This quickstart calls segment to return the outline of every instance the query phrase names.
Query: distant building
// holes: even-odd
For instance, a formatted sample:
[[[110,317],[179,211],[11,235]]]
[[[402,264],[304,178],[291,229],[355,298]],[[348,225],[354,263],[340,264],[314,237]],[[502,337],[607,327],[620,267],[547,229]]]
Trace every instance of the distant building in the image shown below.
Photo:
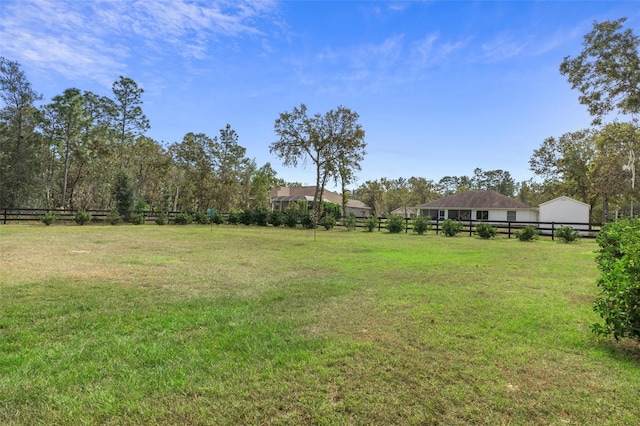
[[[316,186],[306,186],[304,187],[281,187],[271,190],[270,197],[271,210],[276,211],[285,211],[292,202],[298,203],[305,199],[310,207],[313,202]],[[347,200],[346,211],[342,214],[347,215],[352,213],[357,217],[369,217],[371,213],[371,208],[359,200]],[[342,206],[342,196],[334,192],[324,189],[322,201],[329,202]]]

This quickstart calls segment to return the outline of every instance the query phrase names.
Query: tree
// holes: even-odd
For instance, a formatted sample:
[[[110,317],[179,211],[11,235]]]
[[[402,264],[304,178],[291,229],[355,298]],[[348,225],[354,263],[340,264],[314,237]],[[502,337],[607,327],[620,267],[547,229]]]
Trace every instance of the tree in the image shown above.
[[[630,153],[640,152],[640,129],[632,123],[621,123],[615,122],[605,126],[595,137],[595,143],[598,151],[595,159],[591,167],[591,172],[594,184],[594,191],[603,198],[603,216],[609,211],[609,202],[632,201],[636,196],[632,166],[637,169],[637,163],[630,164]],[[608,217],[603,217],[603,221],[607,221]]]
[[[592,165],[597,154],[594,131],[587,129],[581,131],[566,133],[558,138],[550,137],[543,141],[541,147],[535,150],[529,161],[531,171],[542,177],[548,187],[556,186],[555,195],[563,194],[575,197],[593,207],[595,203],[597,195],[593,188]]]
[[[62,163],[61,207],[66,209],[68,202],[69,176],[73,159],[86,154],[85,135],[91,121],[91,117],[85,107],[85,100],[79,89],[73,88],[64,91],[62,95],[55,96],[50,104],[44,107],[46,122],[46,134],[51,140],[55,150]]]
[[[215,172],[215,187],[214,202],[215,206],[218,210],[227,212],[241,204],[242,198],[243,186],[248,189],[252,172],[255,171],[255,164],[249,159],[245,157],[246,149],[238,144],[238,136],[228,123],[225,128],[220,130],[220,134],[219,138],[214,138],[214,144],[215,148],[213,153],[214,157],[213,165]],[[245,205],[241,207],[249,207]]]
[[[560,66],[560,73],[566,76],[573,89],[577,89],[582,93],[578,101],[588,107],[589,112],[593,118],[593,125],[601,125],[603,117],[612,112],[635,115],[640,111],[640,57],[639,52],[640,38],[632,33],[631,29],[622,30],[626,17],[613,21],[595,22],[593,30],[584,37],[583,50],[576,58],[565,57]]]
[[[48,156],[48,148],[37,131],[42,123],[42,117],[35,105],[42,97],[32,89],[31,84],[17,62],[0,57],[0,98],[3,104],[0,110],[0,206],[7,207],[15,207],[19,206],[30,207],[32,203],[36,203],[33,194],[39,193],[41,181],[43,177],[44,164]]]
[[[303,103],[299,108],[295,106],[292,112],[281,113],[275,123],[274,129],[280,139],[270,145],[270,152],[275,154],[282,159],[284,165],[296,167],[301,161],[304,165],[308,159],[316,166],[316,190],[314,195],[313,206],[314,214],[316,219],[321,217],[322,203],[320,202],[326,184],[329,179],[338,175],[341,167],[345,170],[356,170],[365,153],[364,131],[357,122],[359,115],[347,108],[340,106],[335,110],[331,110],[324,115],[317,114],[312,117],[307,116],[307,107]]]
[[[134,138],[143,134],[150,128],[149,121],[142,111],[142,96],[144,89],[140,88],[135,81],[130,78],[120,76],[119,80],[113,83],[112,90],[115,96],[115,101],[114,105],[115,111],[115,119],[114,126],[117,132],[120,142],[132,141]]]
[[[474,188],[481,190],[493,190],[509,197],[513,197],[516,189],[516,185],[515,180],[511,177],[510,172],[499,169],[495,170],[485,171],[477,167],[474,171],[474,176],[472,179]]]
[[[185,135],[182,142],[173,144],[169,150],[177,165],[184,175],[183,188],[175,188],[183,201],[182,207],[188,209],[195,209],[204,213],[213,203],[212,197],[214,181],[214,169],[218,148],[215,140],[202,133],[195,134],[190,132]],[[174,207],[179,203],[175,202]]]
[[[385,207],[386,192],[379,180],[375,180],[373,181],[367,181],[356,189],[353,194],[354,198],[359,199],[367,205],[371,207],[372,211],[371,212],[372,216],[383,216],[386,212]]]

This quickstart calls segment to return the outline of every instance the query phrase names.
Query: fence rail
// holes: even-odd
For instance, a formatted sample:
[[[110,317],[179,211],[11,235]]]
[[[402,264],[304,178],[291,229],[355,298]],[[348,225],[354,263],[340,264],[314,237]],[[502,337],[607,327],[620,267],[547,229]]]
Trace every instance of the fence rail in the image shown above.
[[[481,223],[487,223],[497,228],[497,232],[511,238],[518,231],[527,226],[532,226],[537,229],[540,234],[550,236],[553,240],[555,231],[559,226],[570,226],[578,230],[583,237],[595,238],[601,228],[600,224],[573,222],[544,222],[490,221],[484,221],[469,220],[461,221],[463,227],[460,233],[472,236],[476,233],[476,226]],[[16,209],[0,208],[0,223],[5,224],[9,222],[40,222],[46,213],[55,213],[58,221],[69,222],[73,221],[78,210],[64,209],[34,209],[20,208]],[[141,211],[146,223],[149,222],[153,223],[161,213],[166,214],[169,222],[182,212],[176,211],[167,212],[151,211]],[[92,215],[92,222],[105,222],[111,210],[85,210]],[[431,221],[432,231],[438,234],[442,231],[442,220],[435,219]],[[381,231],[386,228],[387,218],[381,217],[377,219],[377,230]],[[356,228],[364,228],[368,217],[357,217],[356,222]],[[412,218],[405,218],[405,234],[413,230]],[[343,222],[339,220],[337,226],[344,226]],[[222,215],[226,219],[227,215]]]

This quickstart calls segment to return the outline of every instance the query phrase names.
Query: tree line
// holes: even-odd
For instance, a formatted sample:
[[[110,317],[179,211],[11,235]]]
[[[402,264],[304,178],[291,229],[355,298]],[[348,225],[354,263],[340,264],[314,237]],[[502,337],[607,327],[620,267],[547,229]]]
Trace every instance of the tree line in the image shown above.
[[[182,140],[166,146],[145,135],[151,124],[142,110],[144,90],[133,80],[122,76],[113,84],[111,97],[75,88],[68,89],[41,107],[35,105],[44,98],[35,91],[18,63],[5,58],[0,58],[0,98],[3,104],[0,114],[0,206],[10,208],[117,209],[125,212],[135,207],[145,209],[151,207],[164,210],[206,211],[211,208],[223,211],[268,205],[270,188],[284,184],[269,163],[258,166],[254,160],[246,156],[246,149],[239,144],[237,133],[227,124],[216,137],[198,133],[187,133]]]

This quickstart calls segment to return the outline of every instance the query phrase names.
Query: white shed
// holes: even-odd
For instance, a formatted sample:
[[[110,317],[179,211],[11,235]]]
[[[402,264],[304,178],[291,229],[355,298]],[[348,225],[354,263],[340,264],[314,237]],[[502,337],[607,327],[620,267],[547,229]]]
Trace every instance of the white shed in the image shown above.
[[[590,219],[590,206],[587,204],[566,196],[562,196],[546,202],[539,205],[539,222],[553,222],[560,225],[566,224],[571,226],[576,229],[587,230]]]

